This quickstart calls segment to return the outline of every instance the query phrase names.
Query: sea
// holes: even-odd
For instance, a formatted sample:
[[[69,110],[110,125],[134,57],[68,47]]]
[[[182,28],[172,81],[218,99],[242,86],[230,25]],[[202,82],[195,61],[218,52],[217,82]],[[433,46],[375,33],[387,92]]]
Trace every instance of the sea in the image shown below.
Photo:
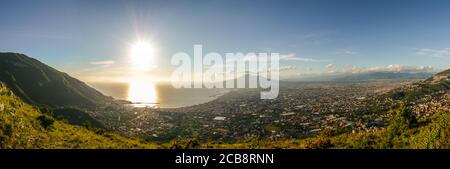
[[[182,89],[175,88],[169,83],[146,83],[142,84],[128,83],[95,83],[87,83],[92,87],[100,91],[105,95],[114,97],[116,99],[132,101],[131,105],[135,107],[148,107],[171,108],[176,108],[190,106],[205,103],[211,101],[228,92],[228,89],[217,89],[195,88],[180,88]]]

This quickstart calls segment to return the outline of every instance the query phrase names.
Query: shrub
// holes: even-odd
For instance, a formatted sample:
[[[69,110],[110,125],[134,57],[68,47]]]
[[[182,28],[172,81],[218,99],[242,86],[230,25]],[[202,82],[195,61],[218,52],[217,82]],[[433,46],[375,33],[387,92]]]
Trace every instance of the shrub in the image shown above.
[[[409,109],[402,103],[400,103],[399,107],[395,109],[391,110],[391,115],[388,128],[387,129],[388,133],[390,137],[400,135],[409,129],[417,126],[417,120],[413,112]]]
[[[199,148],[201,145],[197,139],[187,138],[181,138],[171,141],[169,148],[170,146],[170,149],[186,149]]]
[[[320,137],[311,141],[307,142],[305,148],[310,149],[325,149],[333,147],[333,144],[332,144],[330,139],[326,137],[320,136]]]
[[[53,115],[53,109],[47,106],[43,105],[39,105],[38,107],[37,105],[37,109],[40,110],[38,111],[44,114]]]
[[[0,126],[0,130],[2,134],[2,135],[11,136],[13,132],[13,126],[11,124],[5,123],[7,124],[4,124]]]
[[[443,148],[450,148],[450,114],[444,113],[439,114],[435,115],[434,120],[432,123],[425,127],[422,127],[418,134],[414,135],[411,140],[412,148],[425,148],[430,149],[430,148],[434,149],[438,148],[442,149]]]
[[[37,119],[40,123],[42,127],[46,129],[50,129],[55,121],[53,118],[47,115],[42,115],[38,117],[37,118]]]
[[[1,124],[2,121],[0,119],[0,148],[5,148],[5,144],[10,137],[12,136],[13,132],[13,127],[12,125],[7,123],[5,124]]]

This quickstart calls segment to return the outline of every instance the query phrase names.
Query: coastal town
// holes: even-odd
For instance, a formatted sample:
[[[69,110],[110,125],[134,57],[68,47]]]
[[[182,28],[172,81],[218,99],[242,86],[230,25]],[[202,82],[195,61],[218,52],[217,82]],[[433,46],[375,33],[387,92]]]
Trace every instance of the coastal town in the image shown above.
[[[263,100],[259,98],[260,91],[256,89],[249,89],[233,90],[210,102],[193,106],[178,108],[146,108],[124,107],[121,112],[129,112],[128,120],[120,119],[113,129],[129,135],[143,136],[152,140],[168,140],[179,137],[197,137],[202,140],[216,140],[229,141],[256,138],[264,138],[276,140],[280,139],[303,138],[325,134],[330,135],[346,132],[354,132],[376,130],[386,127],[386,117],[377,113],[384,111],[382,106],[373,106],[377,109],[373,109],[366,104],[375,104],[382,105],[381,101],[375,97],[391,90],[416,81],[383,81],[351,82],[291,82],[283,84],[278,98],[271,100]]]

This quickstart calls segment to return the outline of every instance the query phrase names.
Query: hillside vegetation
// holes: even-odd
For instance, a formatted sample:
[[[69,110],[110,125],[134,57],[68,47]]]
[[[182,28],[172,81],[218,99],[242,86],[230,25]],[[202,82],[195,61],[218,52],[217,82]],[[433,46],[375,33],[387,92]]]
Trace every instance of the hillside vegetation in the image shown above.
[[[83,82],[53,68],[35,59],[19,53],[0,53],[0,82],[2,82],[19,97],[25,102],[32,105],[38,106],[40,110],[44,110],[57,119],[64,120],[71,124],[82,126],[90,126],[94,128],[105,128],[99,120],[92,117],[89,110],[95,109],[106,104],[111,104],[113,98],[105,96],[101,93]]]
[[[34,107],[23,102],[17,97],[4,85],[0,83],[0,148],[156,148],[159,146],[139,139],[127,137],[121,135],[100,130],[90,130],[86,128],[71,125],[61,121],[56,120],[52,117],[40,111]]]
[[[0,53],[0,81],[4,83],[19,97],[25,102],[36,105],[44,105],[52,107],[70,106],[74,106],[86,108],[94,108],[112,99],[103,95],[103,94],[87,85],[83,82],[53,68],[37,60],[23,54],[13,53]]]

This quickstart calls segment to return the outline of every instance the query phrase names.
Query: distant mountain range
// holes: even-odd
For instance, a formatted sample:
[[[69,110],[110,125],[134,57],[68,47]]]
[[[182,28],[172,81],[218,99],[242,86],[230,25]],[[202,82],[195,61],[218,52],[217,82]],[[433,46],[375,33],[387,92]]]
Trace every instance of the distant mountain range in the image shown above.
[[[99,105],[103,104],[107,101],[112,100],[112,98],[106,96],[87,85],[83,82],[53,68],[35,59],[29,57],[23,54],[13,53],[0,53],[0,81],[4,83],[18,96],[27,103],[38,105],[46,105],[51,107],[72,106],[87,108],[94,108]]]
[[[432,72],[396,72],[384,71],[381,71],[377,72],[358,73],[352,74],[334,74],[320,75],[308,77],[305,77],[301,79],[288,79],[284,81],[357,81],[378,80],[384,79],[387,80],[393,80],[398,79],[396,80],[418,79],[426,79],[434,75],[434,73]]]
[[[433,76],[433,73],[425,72],[421,72],[415,73],[417,72],[412,73],[408,72],[369,72],[371,73],[366,73],[347,75],[340,77],[332,78],[332,80],[339,81],[350,81],[367,80],[388,79],[403,79],[401,80],[410,79],[425,79],[430,77]]]

